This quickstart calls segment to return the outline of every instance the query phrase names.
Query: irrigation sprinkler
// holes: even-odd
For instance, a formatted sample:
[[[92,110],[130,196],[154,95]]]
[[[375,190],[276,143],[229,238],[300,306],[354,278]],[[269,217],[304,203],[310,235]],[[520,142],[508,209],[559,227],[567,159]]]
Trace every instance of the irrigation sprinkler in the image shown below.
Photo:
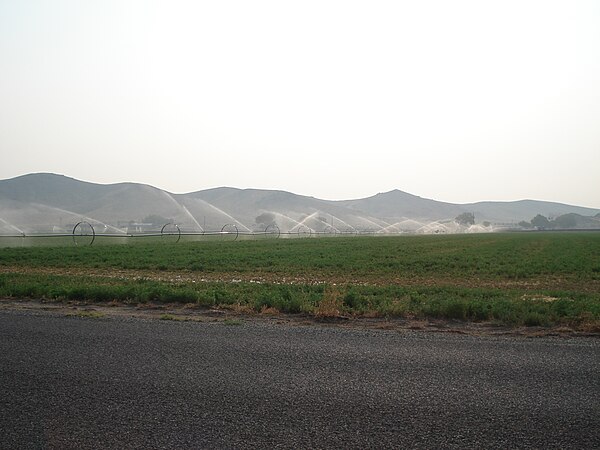
[[[264,233],[266,235],[271,235],[275,236],[275,239],[279,238],[281,234],[280,228],[275,224],[270,224],[265,228]]]
[[[92,236],[91,240],[88,245],[90,246],[92,245],[94,241],[96,236],[95,231],[93,227],[89,222],[85,221],[81,221],[75,225],[72,232],[72,236],[74,244],[77,246],[79,245],[75,236],[89,236],[90,235],[83,232],[86,224],[91,230],[91,236]],[[78,235],[77,235],[75,231],[79,228],[80,230]]]
[[[297,235],[300,236],[306,236],[310,237],[312,234],[312,229],[304,225],[303,225],[299,227],[298,226]]]
[[[323,230],[323,234],[327,235],[331,234],[334,236],[336,236],[338,234],[338,230],[334,227],[330,225],[329,225]]]
[[[177,224],[171,223],[166,223],[161,229],[161,237],[171,235],[177,234],[177,239],[175,243],[179,242],[181,238],[181,231]],[[165,228],[169,226],[170,224],[176,228],[176,232],[168,232],[170,231],[165,232]]]
[[[239,235],[239,231],[238,227],[234,224],[224,224],[220,232],[220,234],[224,236],[230,234],[235,234],[234,241],[237,240],[237,239]],[[228,230],[233,229],[233,232]],[[226,228],[228,229],[226,232]]]

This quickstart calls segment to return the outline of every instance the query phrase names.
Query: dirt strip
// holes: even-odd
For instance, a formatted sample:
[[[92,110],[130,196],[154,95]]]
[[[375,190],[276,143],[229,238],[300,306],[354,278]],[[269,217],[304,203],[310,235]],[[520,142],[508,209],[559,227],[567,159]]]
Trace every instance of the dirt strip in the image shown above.
[[[390,331],[397,332],[431,332],[461,334],[477,336],[517,336],[531,338],[547,336],[566,337],[580,336],[585,337],[600,338],[600,330],[576,330],[566,326],[554,327],[510,327],[489,322],[466,322],[455,320],[445,320],[425,319],[340,316],[334,317],[317,317],[305,314],[285,314],[269,310],[264,313],[259,313],[243,308],[207,308],[189,304],[159,304],[155,303],[137,304],[128,304],[116,302],[106,303],[99,303],[80,301],[59,301],[37,300],[0,299],[0,310],[21,311],[73,317],[92,320],[128,319],[181,321],[182,322],[219,323],[235,326],[242,326],[246,323],[261,322],[284,326],[308,326]]]
[[[173,283],[191,283],[208,282],[237,283],[241,282],[256,283],[316,285],[321,284],[345,285],[381,286],[457,287],[530,290],[556,290],[592,293],[600,293],[600,280],[585,280],[567,279],[563,277],[546,277],[522,280],[491,280],[474,277],[456,278],[410,276],[401,274],[393,277],[369,276],[311,275],[293,276],[270,272],[225,272],[167,271],[158,270],[77,268],[51,267],[46,268],[10,266],[0,266],[0,273],[37,274],[44,275],[100,277],[133,280],[143,279]]]

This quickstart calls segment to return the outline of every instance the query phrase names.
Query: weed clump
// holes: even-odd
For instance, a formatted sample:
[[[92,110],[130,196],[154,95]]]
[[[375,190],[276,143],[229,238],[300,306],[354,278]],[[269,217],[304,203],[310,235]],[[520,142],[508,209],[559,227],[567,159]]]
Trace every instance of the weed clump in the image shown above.
[[[317,317],[323,318],[334,317],[338,317],[342,314],[344,302],[340,293],[339,290],[334,287],[330,287],[325,291],[321,300],[315,308],[314,307],[313,314]]]

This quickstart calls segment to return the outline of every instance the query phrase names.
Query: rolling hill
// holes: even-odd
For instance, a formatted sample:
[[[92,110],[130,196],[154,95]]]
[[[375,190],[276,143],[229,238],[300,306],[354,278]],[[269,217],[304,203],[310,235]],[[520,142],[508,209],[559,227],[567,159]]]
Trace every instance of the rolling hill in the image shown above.
[[[557,203],[528,200],[509,202],[483,202],[468,204],[452,204],[419,197],[399,190],[382,193],[363,199],[331,201],[275,190],[243,189],[223,187],[182,194],[174,194],[152,186],[137,183],[95,184],[55,174],[38,173],[0,181],[0,234],[69,232],[76,223],[83,220],[92,223],[99,233],[125,233],[158,230],[167,222],[177,223],[184,232],[218,231],[226,224],[235,224],[240,231],[261,231],[274,223],[284,232],[332,231],[355,232],[451,232],[492,230],[524,220],[530,221],[537,213],[550,217],[572,214],[583,217],[568,223],[577,223],[589,228],[600,227],[600,210]],[[477,224],[469,228],[458,226],[453,219],[463,212],[474,213]]]

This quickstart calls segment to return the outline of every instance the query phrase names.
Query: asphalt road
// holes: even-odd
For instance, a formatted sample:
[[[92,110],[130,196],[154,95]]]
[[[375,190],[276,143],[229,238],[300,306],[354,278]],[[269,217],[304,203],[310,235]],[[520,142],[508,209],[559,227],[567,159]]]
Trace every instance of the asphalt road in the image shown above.
[[[33,448],[459,448],[600,448],[600,341],[596,338],[529,338],[479,337],[432,333],[350,330],[313,326],[295,326],[246,322],[241,325],[133,319],[86,319],[20,311],[0,311],[0,449]]]

